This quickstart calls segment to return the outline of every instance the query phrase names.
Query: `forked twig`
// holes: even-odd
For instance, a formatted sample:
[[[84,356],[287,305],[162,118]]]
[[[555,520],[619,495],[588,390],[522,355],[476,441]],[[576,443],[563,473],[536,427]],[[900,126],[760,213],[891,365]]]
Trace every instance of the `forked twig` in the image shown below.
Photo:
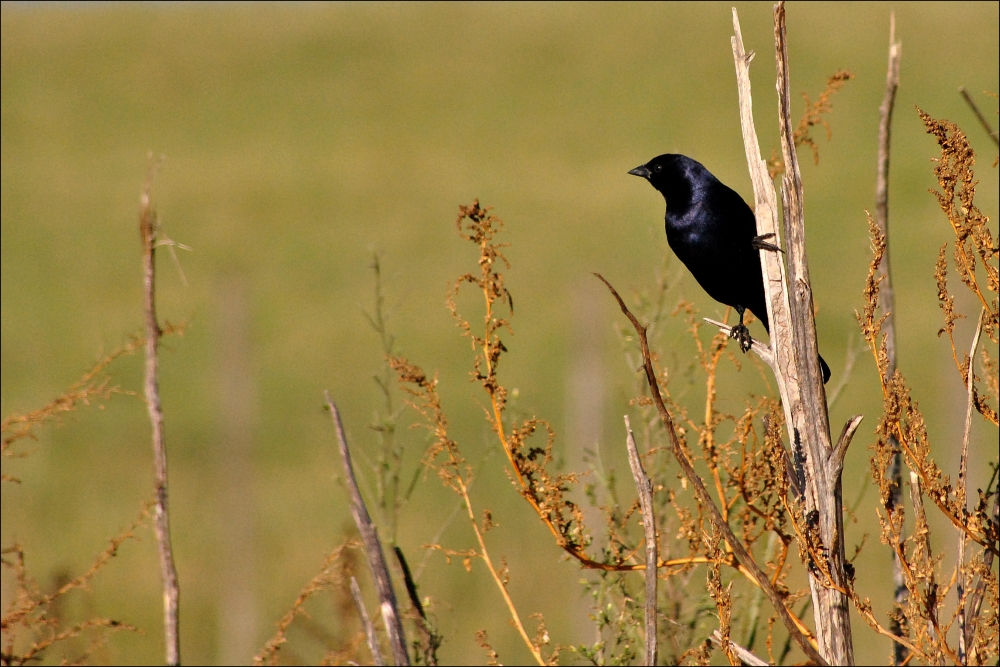
[[[830,455],[831,470],[839,477],[842,472],[847,450],[857,429],[863,419],[863,415],[855,415],[848,419],[844,426],[841,434],[836,445]]]
[[[751,350],[756,354],[770,367],[774,370],[774,356],[770,347],[756,339],[751,339]],[[722,322],[711,319],[703,316],[704,321],[718,327],[721,332],[731,336],[732,327]]]
[[[765,667],[770,663],[758,657],[753,653],[744,647],[729,640],[729,648],[740,660],[743,664],[758,667]],[[722,647],[723,639],[719,630],[715,630],[709,639],[718,646]]]

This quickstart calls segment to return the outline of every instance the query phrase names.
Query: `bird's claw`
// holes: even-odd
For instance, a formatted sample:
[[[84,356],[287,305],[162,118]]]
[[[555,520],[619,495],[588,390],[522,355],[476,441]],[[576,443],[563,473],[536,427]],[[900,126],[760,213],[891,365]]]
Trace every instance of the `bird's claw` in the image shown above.
[[[766,250],[771,251],[784,252],[780,247],[774,244],[767,242],[766,239],[774,237],[774,233],[769,233],[754,237],[751,242],[751,246],[756,250]]]
[[[731,328],[730,337],[737,340],[738,343],[742,352],[746,353],[751,349],[753,340],[747,327],[741,323]]]

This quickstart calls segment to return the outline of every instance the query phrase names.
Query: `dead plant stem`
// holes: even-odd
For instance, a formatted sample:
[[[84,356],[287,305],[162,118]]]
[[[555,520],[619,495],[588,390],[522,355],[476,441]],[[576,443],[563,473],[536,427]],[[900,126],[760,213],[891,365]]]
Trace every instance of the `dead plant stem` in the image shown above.
[[[362,595],[356,579],[353,575],[350,579],[350,590],[363,627],[365,632],[366,638],[374,664],[378,666],[386,665],[380,650],[377,636],[374,628],[366,609]]]
[[[336,428],[340,452],[345,470],[345,477],[351,501],[351,512],[363,540],[368,561],[376,587],[380,603],[380,607],[395,665],[409,665],[410,661],[406,646],[406,639],[398,609],[396,597],[376,527],[371,519],[357,483],[354,472],[349,448],[338,409],[331,399],[328,392],[324,392],[324,397]]]
[[[625,414],[624,418],[627,435],[627,448],[631,471],[638,491],[643,525],[646,557],[645,584],[645,664],[653,667],[657,664],[657,561],[658,540],[654,513],[651,482],[643,468],[637,449],[629,421],[629,417]]]
[[[890,13],[890,40],[885,90],[880,110],[879,138],[877,164],[875,220],[885,240],[886,248],[880,271],[882,282],[880,291],[882,312],[884,317],[883,328],[888,365],[888,374],[892,376],[896,369],[894,310],[894,292],[892,286],[890,266],[888,215],[888,184],[890,161],[891,123],[898,83],[901,54],[901,44],[895,40],[895,14]],[[890,549],[892,561],[894,589],[894,609],[892,629],[896,635],[904,631],[895,619],[901,617],[908,592],[897,549]],[[890,443],[893,453],[890,471],[892,507],[900,507],[902,500],[902,453],[897,439],[890,434]],[[902,665],[907,659],[908,651],[904,645],[893,641],[892,665]]]
[[[165,660],[168,665],[180,665],[179,640],[179,583],[172,550],[169,521],[167,459],[164,432],[164,417],[158,389],[158,342],[163,333],[157,321],[155,297],[155,251],[158,230],[156,216],[151,199],[152,184],[157,164],[151,162],[140,200],[139,224],[143,250],[146,343],[144,390],[152,428],[155,499],[153,524],[157,541],[163,592],[164,616]]]
[[[967,402],[957,490],[960,505],[963,510],[967,509],[967,464],[974,398],[974,363],[986,312],[985,308],[981,310],[969,355],[969,367],[967,373]],[[959,531],[958,562],[956,567],[957,581],[958,644],[958,652],[959,664],[966,664],[966,633],[965,594],[966,588],[965,555],[968,540],[964,532]]]
[[[480,554],[503,597],[511,617],[512,622],[534,658],[539,665],[546,665],[545,661],[538,649],[528,636],[514,604],[510,596],[505,583],[495,568],[485,543],[482,532],[478,524],[468,492],[468,488],[461,474],[456,473],[456,482],[464,503],[466,510],[480,549]],[[455,469],[459,468],[456,462]]]

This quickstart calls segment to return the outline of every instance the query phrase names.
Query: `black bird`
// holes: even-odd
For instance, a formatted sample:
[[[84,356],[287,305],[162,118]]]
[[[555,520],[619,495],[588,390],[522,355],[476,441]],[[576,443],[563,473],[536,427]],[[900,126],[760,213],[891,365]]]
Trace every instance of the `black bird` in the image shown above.
[[[767,236],[757,237],[754,213],[739,194],[721,182],[699,162],[681,154],[663,154],[627,173],[645,178],[666,200],[665,228],[669,246],[713,299],[734,308],[741,320],[731,333],[746,353],[752,344],[749,332],[744,323],[744,313],[748,309],[758,318],[769,333],[769,325],[759,250],[781,251],[778,247],[767,242]],[[825,361],[819,358],[824,382],[829,380],[830,370]]]

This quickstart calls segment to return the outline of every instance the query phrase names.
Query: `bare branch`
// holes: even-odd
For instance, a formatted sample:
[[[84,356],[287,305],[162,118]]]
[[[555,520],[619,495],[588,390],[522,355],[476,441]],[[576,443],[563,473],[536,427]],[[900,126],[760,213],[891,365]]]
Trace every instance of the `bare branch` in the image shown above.
[[[984,307],[981,311],[969,355],[969,366],[967,376],[967,403],[957,488],[958,498],[963,510],[967,510],[967,460],[974,402],[974,363],[986,312]],[[965,532],[960,530],[959,534],[957,574],[958,622],[959,627],[958,638],[958,655],[961,663],[966,664],[967,619],[965,612],[965,595],[967,574],[964,569],[966,548],[968,539]]]
[[[729,642],[729,649],[741,660],[743,664],[758,667],[766,667],[769,663],[753,654],[752,652],[730,640]],[[722,637],[719,631],[716,629],[710,637],[711,641],[722,648]]]
[[[888,364],[887,374],[891,377],[896,369],[894,310],[894,292],[892,286],[888,245],[888,182],[890,161],[891,123],[898,83],[901,54],[901,44],[895,40],[895,15],[891,12],[889,50],[885,90],[880,109],[879,139],[877,163],[875,220],[886,243],[886,250],[879,268],[879,277],[881,281],[880,304],[884,320],[882,327]],[[909,593],[898,554],[899,550],[894,547],[891,551],[893,568],[894,590],[894,609],[892,631],[897,635],[904,631],[897,620],[902,617],[902,610]],[[891,468],[892,505],[897,507],[902,500],[902,454],[898,441],[890,434],[890,443],[893,453]],[[907,660],[908,649],[899,642],[893,642],[893,665],[901,665]]]
[[[853,651],[845,576],[841,485],[832,468],[829,454],[832,450],[825,393],[819,362],[811,288],[805,250],[803,195],[791,118],[784,4],[779,2],[774,9],[774,29],[779,107],[779,126],[786,172],[783,181],[782,194],[788,263],[788,279],[780,254],[762,251],[760,257],[771,329],[771,342],[790,442],[800,443],[805,457],[805,510],[816,517],[815,535],[805,535],[815,568],[809,575],[819,648],[824,658],[835,664],[853,664]],[[754,190],[757,235],[771,235],[777,240],[777,197],[765,162],[761,155],[754,123],[747,56],[737,14],[734,8],[732,45],[737,77],[740,117],[748,166]]]
[[[336,427],[340,451],[344,464],[347,484],[351,500],[352,514],[362,538],[379,597],[381,610],[394,660],[396,665],[410,665],[405,643],[405,636],[400,618],[395,594],[376,528],[371,519],[359,489],[354,473],[349,449],[340,416],[336,406],[330,398],[329,393],[325,391],[324,396]]]
[[[820,367],[812,293],[805,244],[804,201],[803,187],[795,146],[790,107],[790,90],[784,3],[780,2],[774,7],[774,29],[779,107],[779,125],[783,157],[786,167],[782,185],[783,220],[787,238],[788,268],[787,282],[771,283],[771,287],[783,290],[790,317],[791,330],[777,330],[772,343],[787,385],[798,384],[798,395],[790,385],[789,394],[794,427],[800,432],[805,453],[806,503],[807,510],[818,512],[818,527],[826,562],[818,565],[824,579],[810,573],[816,633],[821,653],[833,664],[854,664],[854,657],[848,598],[844,592],[846,577],[844,572],[845,554],[841,479],[835,466],[838,457],[827,458],[832,446],[824,383]],[[790,363],[782,363],[782,348],[791,353]],[[840,463],[849,441],[848,437],[839,456]],[[780,274],[769,273],[772,279]]]
[[[770,367],[774,370],[775,366],[774,356],[771,348],[759,341],[751,338],[751,350],[755,353]],[[707,322],[718,327],[721,332],[731,335],[732,327],[724,323],[708,318],[701,318]]]
[[[364,604],[360,589],[355,577],[350,577],[350,589],[365,632],[368,645],[375,665],[380,666],[385,665],[384,659],[380,650],[377,636]]]
[[[157,321],[155,298],[155,252],[158,229],[156,213],[151,200],[151,189],[159,162],[154,162],[150,153],[150,165],[140,198],[139,226],[143,249],[144,293],[146,340],[145,371],[145,396],[153,433],[155,503],[153,524],[157,541],[163,590],[164,614],[165,660],[168,665],[179,665],[179,585],[172,549],[169,522],[167,462],[164,433],[164,417],[158,389],[158,342],[163,333]]]
[[[885,92],[880,107],[879,139],[877,163],[875,219],[888,247],[889,230],[888,225],[888,183],[890,160],[891,122],[898,82],[901,53],[901,44],[895,40],[895,13],[890,16],[890,43]],[[887,251],[879,268],[880,275],[884,277],[880,290],[880,303],[882,311],[886,318],[882,328],[886,336],[886,344],[890,367],[888,372],[890,376],[895,372],[896,365],[894,325],[894,295],[892,287],[889,255]]]
[[[629,421],[629,417],[625,414],[624,418],[627,434],[627,447],[631,470],[638,492],[645,536],[646,567],[645,572],[645,644],[646,665],[655,666],[657,662],[657,564],[658,560],[657,549],[657,536],[652,497],[652,485],[642,466]]]

